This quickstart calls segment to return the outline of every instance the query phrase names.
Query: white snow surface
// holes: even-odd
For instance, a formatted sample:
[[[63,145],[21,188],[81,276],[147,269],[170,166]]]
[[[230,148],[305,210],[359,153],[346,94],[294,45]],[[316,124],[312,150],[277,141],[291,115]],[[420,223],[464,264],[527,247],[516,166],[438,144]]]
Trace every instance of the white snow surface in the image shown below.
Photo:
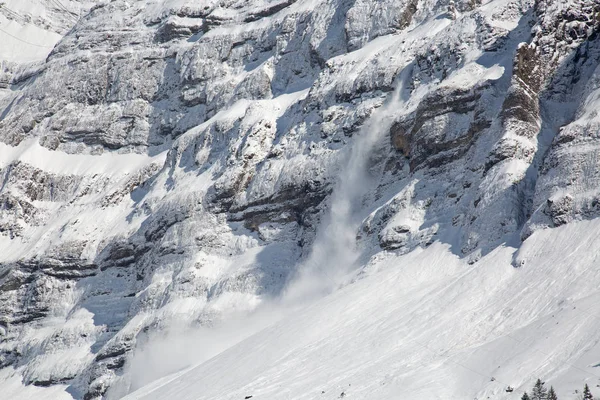
[[[456,0],[458,10],[439,0],[274,1],[212,0],[0,0],[0,325],[0,380],[0,399],[116,399],[288,399],[517,400],[539,377],[555,387],[561,400],[576,400],[585,382],[600,397],[600,268],[599,170],[600,42],[582,22],[561,20],[596,6],[594,1]]]
[[[3,396],[8,399],[17,400],[35,400],[39,399],[66,400],[71,400],[72,396],[65,391],[67,385],[57,385],[51,388],[43,388],[32,386],[26,386],[22,384],[20,374],[16,373],[7,367],[1,373]]]
[[[374,258],[363,272],[334,293],[307,306],[291,311],[279,321],[193,368],[132,393],[123,399],[239,399],[249,395],[257,399],[336,399],[343,391],[349,399],[519,399],[538,377],[554,386],[561,399],[576,399],[575,391],[586,381],[598,395],[600,352],[600,315],[598,311],[600,273],[597,253],[580,249],[596,249],[600,244],[600,221],[589,221],[534,233],[519,250],[502,246],[471,266],[452,254],[446,246],[438,243],[403,256],[381,254]],[[513,256],[524,263],[522,268],[514,268],[511,264]],[[507,385],[516,389],[513,393],[506,393]]]
[[[6,61],[18,63],[37,61],[45,59],[50,52],[70,27],[74,25],[80,17],[84,14],[92,2],[83,0],[3,0],[0,4],[0,61]]]

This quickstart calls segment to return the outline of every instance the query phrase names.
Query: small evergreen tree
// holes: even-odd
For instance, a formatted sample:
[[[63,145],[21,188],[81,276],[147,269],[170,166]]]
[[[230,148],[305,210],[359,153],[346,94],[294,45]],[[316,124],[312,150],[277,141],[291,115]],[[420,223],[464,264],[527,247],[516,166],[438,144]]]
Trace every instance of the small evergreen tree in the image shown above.
[[[523,397],[522,395],[521,400],[531,400],[527,392],[524,392]]]
[[[547,400],[547,390],[545,386],[544,387],[544,382],[541,381],[541,379],[538,379],[535,384],[532,390],[531,400]]]
[[[583,399],[586,400],[594,400],[594,398],[589,388],[588,384],[585,384],[583,394]]]
[[[553,387],[551,386],[548,392],[547,399],[548,400],[558,400],[558,398]]]

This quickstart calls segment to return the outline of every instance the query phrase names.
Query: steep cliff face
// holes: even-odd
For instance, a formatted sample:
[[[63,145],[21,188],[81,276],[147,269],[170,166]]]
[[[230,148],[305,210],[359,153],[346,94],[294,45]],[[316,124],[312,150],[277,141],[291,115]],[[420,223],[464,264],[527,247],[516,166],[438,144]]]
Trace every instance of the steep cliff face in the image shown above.
[[[84,3],[47,1],[44,23],[61,39],[43,61],[14,60],[6,64],[0,99],[0,367],[13,369],[26,383],[41,386],[65,384],[76,398],[99,399],[118,378],[140,337],[179,322],[209,327],[233,314],[252,310],[266,299],[279,296],[307,258],[337,196],[348,194],[351,244],[361,261],[385,251],[404,254],[438,241],[449,245],[453,253],[473,263],[504,243],[516,246],[537,230],[597,216],[600,55],[600,5],[594,0],[502,0],[478,1],[390,0],[256,1],[116,0]],[[342,190],[339,177],[353,168],[364,181],[347,180]],[[10,0],[0,10],[0,15],[23,15]]]

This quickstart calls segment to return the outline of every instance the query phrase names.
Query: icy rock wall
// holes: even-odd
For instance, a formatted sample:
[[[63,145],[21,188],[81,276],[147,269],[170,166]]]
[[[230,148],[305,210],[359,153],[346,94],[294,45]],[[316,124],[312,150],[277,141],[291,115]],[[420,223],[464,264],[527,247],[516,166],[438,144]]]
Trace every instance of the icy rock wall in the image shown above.
[[[351,237],[358,262],[382,251],[404,252],[439,241],[451,244],[453,252],[474,262],[502,243],[517,244],[534,230],[597,216],[599,5],[594,0],[550,1],[517,0],[461,1],[403,0],[246,1],[119,0],[91,5],[73,24],[43,61],[11,63],[8,86],[0,88],[0,327],[0,367],[14,368],[27,385],[66,384],[77,398],[100,399],[124,368],[139,337],[178,321],[205,326],[254,308],[266,298],[277,297],[311,253],[318,230],[331,214],[332,196],[344,171],[354,168],[366,182],[353,200]],[[387,126],[374,142],[360,141],[374,127]],[[358,159],[350,156],[353,146],[366,146]]]

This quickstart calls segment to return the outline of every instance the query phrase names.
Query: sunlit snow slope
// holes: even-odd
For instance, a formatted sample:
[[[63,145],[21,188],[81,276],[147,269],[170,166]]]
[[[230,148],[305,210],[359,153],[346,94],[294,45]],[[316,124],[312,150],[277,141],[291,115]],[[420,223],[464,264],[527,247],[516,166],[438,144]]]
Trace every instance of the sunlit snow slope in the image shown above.
[[[600,211],[600,3],[596,0],[121,0],[110,1],[0,0],[0,397],[9,392],[10,398],[113,400],[129,395],[156,398],[303,398],[448,399],[516,398],[539,377],[556,387],[562,399],[573,400],[585,381],[598,392],[598,266],[595,253]]]
[[[592,221],[534,233],[519,249],[500,247],[473,265],[467,265],[439,243],[403,256],[384,255],[373,260],[357,280],[332,295],[296,312],[199,366],[132,394],[125,399],[242,399],[250,395],[255,399],[338,399],[343,392],[350,399],[519,399],[539,376],[556,387],[560,399],[573,399],[586,381],[596,394],[600,383],[600,290],[600,273],[597,249],[600,244],[600,222]],[[526,263],[526,267],[516,269],[510,264],[513,257]],[[511,394],[505,390],[509,385],[516,389]]]
[[[13,62],[25,62],[42,60],[48,55],[55,45],[89,8],[93,1],[77,0],[3,0],[0,4],[0,61]]]

